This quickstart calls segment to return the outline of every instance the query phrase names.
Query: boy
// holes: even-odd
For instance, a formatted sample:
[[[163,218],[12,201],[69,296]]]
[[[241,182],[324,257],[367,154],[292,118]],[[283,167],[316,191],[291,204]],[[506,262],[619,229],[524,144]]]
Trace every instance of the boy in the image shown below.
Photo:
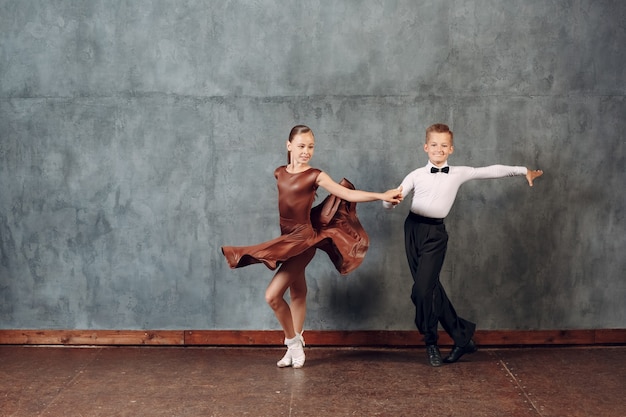
[[[446,252],[448,236],[443,221],[451,209],[460,186],[467,181],[475,179],[486,179],[525,175],[530,186],[534,185],[533,180],[544,173],[540,170],[532,170],[519,166],[492,165],[487,167],[475,168],[463,166],[449,166],[447,160],[454,150],[453,133],[446,124],[435,124],[427,128],[424,149],[429,159],[428,164],[409,173],[401,183],[403,198],[412,191],[413,195],[410,212],[404,223],[406,255],[414,282],[411,297],[416,309],[415,320],[416,327],[424,337],[429,365],[436,367],[442,365],[442,358],[437,343],[437,327],[439,322],[454,341],[454,347],[443,362],[454,363],[465,354],[473,353],[478,349],[472,339],[476,325],[462,318],[458,317],[439,280],[439,276]],[[385,209],[395,207],[389,203],[383,202]]]

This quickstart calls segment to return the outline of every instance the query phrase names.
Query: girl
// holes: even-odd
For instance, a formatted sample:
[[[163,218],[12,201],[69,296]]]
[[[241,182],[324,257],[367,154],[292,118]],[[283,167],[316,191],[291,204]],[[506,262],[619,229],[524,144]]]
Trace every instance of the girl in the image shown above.
[[[267,302],[273,310],[284,332],[287,351],[283,358],[277,362],[277,367],[288,367],[301,368],[305,361],[303,328],[306,312],[306,299],[307,287],[305,277],[305,269],[319,247],[327,253],[340,273],[347,274],[360,264],[367,248],[368,239],[357,218],[354,205],[343,204],[331,222],[324,226],[319,221],[319,206],[312,210],[317,188],[321,186],[332,195],[351,203],[382,200],[395,205],[403,199],[401,189],[392,189],[382,193],[369,192],[347,188],[334,181],[328,174],[309,165],[314,153],[315,139],[311,129],[303,124],[292,128],[287,142],[288,164],[277,168],[274,173],[277,180],[281,236],[265,243],[244,247],[225,246],[221,248],[231,268],[241,267],[256,263],[262,263],[272,270],[280,266],[267,288],[265,296]],[[288,288],[290,292],[290,305],[283,299]]]

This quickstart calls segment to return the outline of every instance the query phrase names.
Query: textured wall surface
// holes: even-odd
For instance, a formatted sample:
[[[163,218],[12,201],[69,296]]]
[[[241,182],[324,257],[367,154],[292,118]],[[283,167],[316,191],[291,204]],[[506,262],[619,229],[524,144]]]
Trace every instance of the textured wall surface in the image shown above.
[[[254,1],[0,1],[0,328],[123,329],[275,329],[279,327],[263,297],[272,273],[260,265],[230,271],[218,247],[258,243],[279,235],[273,168],[285,162],[285,143],[290,127],[303,122],[313,128],[318,142],[313,163],[336,179],[349,178],[359,188],[380,191],[398,185],[406,173],[428,162],[421,148],[425,128],[436,121],[449,124],[455,132],[456,149],[450,164],[479,166],[500,163],[546,170],[532,189],[519,177],[464,184],[447,222],[451,242],[441,278],[459,313],[485,329],[626,328],[625,185],[626,77],[626,2],[585,0],[546,2],[538,0]],[[380,203],[358,204],[358,213],[373,242],[362,266],[349,276],[340,276],[321,252],[308,268],[309,306],[307,329],[414,329],[410,277],[404,254],[402,224],[410,206],[407,201],[391,212],[383,210]]]

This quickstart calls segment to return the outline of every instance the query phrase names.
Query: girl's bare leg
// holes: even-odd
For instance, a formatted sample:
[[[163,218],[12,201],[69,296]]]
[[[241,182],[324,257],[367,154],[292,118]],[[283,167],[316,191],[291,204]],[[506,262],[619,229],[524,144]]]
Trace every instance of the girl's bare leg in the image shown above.
[[[306,297],[307,289],[305,275],[305,269],[315,254],[315,247],[291,259],[281,265],[280,270],[275,274],[266,291],[266,300],[274,312],[285,333],[285,343],[289,348],[287,354],[276,364],[280,367],[288,366],[301,367],[304,363],[303,341],[301,335],[306,314]],[[290,290],[291,306],[285,301],[284,295],[288,288]]]
[[[292,258],[282,264],[279,270],[274,276],[267,288],[265,294],[266,300],[274,312],[285,333],[285,337],[291,339],[298,333],[302,332],[303,325],[306,313],[306,294],[307,290],[305,276],[305,269],[315,254],[315,249],[311,248],[297,257]],[[284,298],[287,289],[290,289],[291,304],[291,308]]]
[[[307,287],[304,268],[298,273],[296,274],[289,288],[290,296],[290,307],[294,332],[300,335],[303,331],[303,327],[306,315],[306,305]],[[312,256],[305,262],[308,264],[313,256]],[[312,255],[314,255],[314,249]]]

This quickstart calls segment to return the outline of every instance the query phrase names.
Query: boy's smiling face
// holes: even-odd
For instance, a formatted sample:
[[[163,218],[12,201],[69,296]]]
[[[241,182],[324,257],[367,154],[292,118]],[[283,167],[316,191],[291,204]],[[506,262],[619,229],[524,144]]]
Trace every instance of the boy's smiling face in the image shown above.
[[[429,132],[426,142],[424,146],[424,150],[427,154],[431,163],[438,167],[445,165],[449,155],[453,154],[454,148],[450,133],[445,132],[441,133],[435,132]]]

